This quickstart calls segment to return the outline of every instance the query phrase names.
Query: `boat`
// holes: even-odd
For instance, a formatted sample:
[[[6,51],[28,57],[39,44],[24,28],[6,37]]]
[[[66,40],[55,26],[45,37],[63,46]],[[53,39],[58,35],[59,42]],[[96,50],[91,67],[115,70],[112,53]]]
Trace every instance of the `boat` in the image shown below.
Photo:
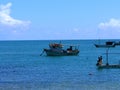
[[[115,46],[120,45],[120,41],[117,42],[116,40],[115,45],[117,45]]]
[[[108,61],[108,56],[109,46],[106,51],[106,64],[102,64],[102,60],[101,56],[99,57],[98,58],[97,64],[95,65],[99,68],[97,69],[115,69],[120,68],[120,63],[118,64],[109,64]]]
[[[100,48],[104,48],[115,47],[116,45],[116,43],[112,41],[108,41],[104,44],[95,44],[94,43],[95,47]]]
[[[78,50],[76,45],[69,45],[69,47],[66,48],[68,49],[64,49],[63,46],[63,44],[59,43],[52,43],[50,44],[49,45],[49,49],[44,49],[45,53],[46,51],[47,56],[65,56],[78,55],[79,51],[80,50]],[[67,45],[67,46],[68,46],[68,45]]]

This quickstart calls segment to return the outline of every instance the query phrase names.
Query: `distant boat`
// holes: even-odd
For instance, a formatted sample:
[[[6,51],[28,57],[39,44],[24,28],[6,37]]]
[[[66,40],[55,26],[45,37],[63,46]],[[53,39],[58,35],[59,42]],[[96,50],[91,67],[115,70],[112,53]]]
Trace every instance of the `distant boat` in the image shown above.
[[[60,43],[53,43],[49,44],[49,49],[44,49],[45,53],[46,51],[47,56],[67,56],[74,55],[78,55],[79,51],[77,48],[77,46],[73,45],[68,45],[70,46],[66,49],[63,49],[63,45]]]
[[[108,41],[104,44],[93,44],[98,48],[104,48],[115,47],[116,45],[116,43],[111,41]]]
[[[118,43],[116,40],[115,45],[120,45],[120,40]]]

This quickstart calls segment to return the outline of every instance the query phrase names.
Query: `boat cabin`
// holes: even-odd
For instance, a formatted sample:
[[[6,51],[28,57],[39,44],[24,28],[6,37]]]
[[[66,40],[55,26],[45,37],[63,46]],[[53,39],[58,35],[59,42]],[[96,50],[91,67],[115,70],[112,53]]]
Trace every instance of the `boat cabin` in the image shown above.
[[[107,44],[105,45],[114,45],[115,43],[111,41],[109,41],[105,43]]]

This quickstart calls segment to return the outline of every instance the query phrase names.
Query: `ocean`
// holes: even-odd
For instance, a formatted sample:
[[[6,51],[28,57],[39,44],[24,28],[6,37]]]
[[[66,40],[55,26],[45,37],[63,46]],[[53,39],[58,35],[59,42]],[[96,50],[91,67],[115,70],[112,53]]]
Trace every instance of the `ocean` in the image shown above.
[[[61,40],[62,45],[63,44],[79,44],[79,48],[80,52],[79,55],[75,56],[46,56],[46,53],[43,53],[41,57],[40,55],[44,48],[49,48],[49,43],[54,42],[58,43],[61,41],[59,40],[28,40],[23,41],[0,41],[0,90],[119,90],[120,88],[120,69],[99,69],[96,67],[96,63],[98,58],[98,56],[103,56],[103,63],[106,63],[106,49],[104,48],[97,48],[93,45],[99,42],[96,40]],[[109,49],[109,63],[112,64],[116,64],[120,63],[120,48],[118,45],[117,47]],[[105,42],[107,40],[101,40],[101,42]]]

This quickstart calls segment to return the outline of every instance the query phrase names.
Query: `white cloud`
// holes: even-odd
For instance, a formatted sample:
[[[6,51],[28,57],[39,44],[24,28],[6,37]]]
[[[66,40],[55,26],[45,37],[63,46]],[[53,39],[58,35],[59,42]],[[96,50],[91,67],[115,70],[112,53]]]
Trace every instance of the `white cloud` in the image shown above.
[[[102,29],[115,28],[113,29],[117,28],[116,29],[120,28],[120,19],[115,19],[113,18],[111,19],[107,22],[103,22],[98,25],[99,28]]]
[[[23,28],[27,28],[29,26],[30,22],[31,21],[24,21],[16,19],[14,19],[14,18],[10,16],[11,9],[10,8],[12,5],[12,3],[9,3],[5,5],[0,5],[0,25],[9,26],[9,27],[18,28],[16,27]]]
[[[120,19],[111,18],[109,21],[100,23],[98,26],[98,27],[100,30],[98,32],[100,38],[103,39],[101,38],[106,39],[116,39],[120,38],[120,34],[119,36],[120,32]]]

